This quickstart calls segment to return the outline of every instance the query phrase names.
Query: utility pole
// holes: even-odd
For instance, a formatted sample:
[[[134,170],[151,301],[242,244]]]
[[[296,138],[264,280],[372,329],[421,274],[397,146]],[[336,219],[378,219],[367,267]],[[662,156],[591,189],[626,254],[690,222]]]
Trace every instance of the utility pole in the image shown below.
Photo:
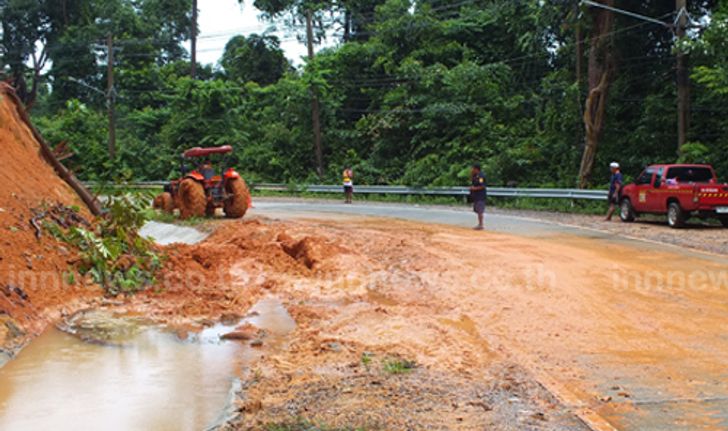
[[[686,57],[681,49],[677,49],[677,64],[678,122],[678,144],[677,153],[680,154],[684,145],[687,141],[687,132],[689,125],[690,84]],[[678,43],[685,37],[687,23],[687,19],[686,0],[676,0],[677,19],[675,31]]]
[[[192,79],[196,78],[197,37],[198,10],[198,0],[192,0],[192,14],[191,49],[191,67],[190,72]]]
[[[318,177],[322,178],[324,173],[323,170],[322,141],[320,120],[320,108],[319,104],[318,93],[316,89],[312,87],[312,116],[315,152]],[[310,63],[314,60],[313,34],[312,13],[310,9],[306,15],[306,22],[308,57]]]
[[[113,36],[110,32],[107,37],[107,94],[106,92],[109,127],[108,134],[108,150],[110,159],[113,161],[116,155],[116,144],[115,121],[115,101],[114,78],[114,65]]]

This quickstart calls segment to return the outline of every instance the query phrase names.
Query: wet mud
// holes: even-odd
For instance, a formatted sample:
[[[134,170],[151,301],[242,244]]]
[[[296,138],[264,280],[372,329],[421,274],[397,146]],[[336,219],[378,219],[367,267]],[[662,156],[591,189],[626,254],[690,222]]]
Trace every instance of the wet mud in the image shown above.
[[[181,342],[228,338],[226,345],[237,345],[235,376],[240,382],[226,420],[217,428],[243,430],[307,424],[324,428],[407,429],[584,430],[595,423],[605,423],[617,429],[640,430],[669,422],[669,430],[724,429],[720,400],[728,396],[724,375],[728,339],[723,334],[728,280],[721,281],[728,268],[720,258],[705,259],[567,235],[532,238],[399,221],[361,218],[326,220],[309,217],[304,220],[258,218],[254,220],[215,222],[210,236],[197,244],[176,244],[167,248],[168,258],[157,289],[114,301],[113,310],[122,317],[142,317],[166,326]]]

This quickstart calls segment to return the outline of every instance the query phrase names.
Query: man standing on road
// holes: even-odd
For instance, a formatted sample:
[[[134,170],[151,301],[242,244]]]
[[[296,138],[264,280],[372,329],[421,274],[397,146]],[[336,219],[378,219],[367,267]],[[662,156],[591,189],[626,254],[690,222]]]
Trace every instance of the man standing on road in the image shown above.
[[[607,213],[605,221],[611,221],[614,212],[619,202],[623,181],[623,176],[620,170],[620,165],[616,162],[612,162],[610,165],[610,169],[612,174],[610,180],[610,184],[608,197],[609,203],[609,209]]]
[[[474,212],[477,214],[478,220],[478,225],[473,229],[478,230],[484,230],[484,223],[483,223],[486,199],[487,195],[486,188],[486,179],[484,174],[482,173],[480,164],[474,163],[471,170],[471,177],[472,181],[470,189],[470,194],[473,205]]]
[[[344,170],[342,175],[343,179],[343,183],[345,198],[345,204],[351,204],[353,200],[353,175],[354,177],[353,171],[350,167],[346,167]]]

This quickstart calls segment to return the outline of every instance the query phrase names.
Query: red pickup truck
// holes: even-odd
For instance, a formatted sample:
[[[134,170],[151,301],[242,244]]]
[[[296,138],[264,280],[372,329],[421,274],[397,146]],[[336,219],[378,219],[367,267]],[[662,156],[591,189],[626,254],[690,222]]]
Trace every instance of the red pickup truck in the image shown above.
[[[620,219],[625,222],[631,222],[641,214],[667,214],[668,224],[674,228],[682,227],[690,217],[695,216],[702,218],[718,218],[724,227],[728,227],[728,184],[719,184],[714,169],[709,165],[687,164],[671,164],[669,165],[652,165],[647,167],[633,183],[623,187],[620,199]]]

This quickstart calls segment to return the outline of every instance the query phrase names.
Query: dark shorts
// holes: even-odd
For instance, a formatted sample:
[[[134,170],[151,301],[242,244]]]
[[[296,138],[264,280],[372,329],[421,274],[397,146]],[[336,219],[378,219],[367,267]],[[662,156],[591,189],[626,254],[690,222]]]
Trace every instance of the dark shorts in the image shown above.
[[[608,198],[608,202],[611,204],[619,204],[619,195],[615,195],[609,194]]]
[[[485,212],[485,208],[486,202],[483,200],[477,200],[473,202],[473,208],[474,212],[478,214],[482,214]]]
[[[344,193],[353,193],[353,186],[344,186]]]

